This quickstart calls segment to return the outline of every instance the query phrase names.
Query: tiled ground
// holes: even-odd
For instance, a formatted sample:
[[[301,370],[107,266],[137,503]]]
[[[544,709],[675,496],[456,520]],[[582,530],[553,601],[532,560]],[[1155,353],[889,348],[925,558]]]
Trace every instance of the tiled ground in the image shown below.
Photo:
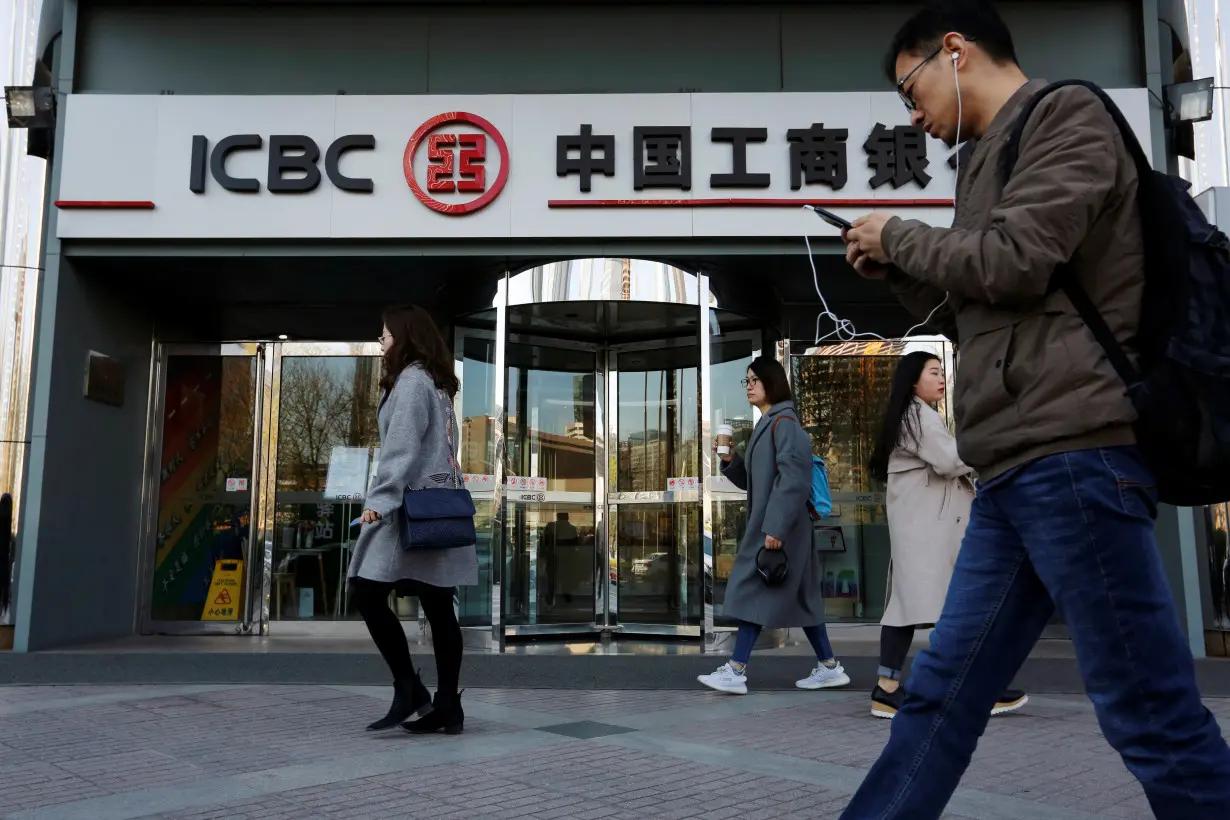
[[[357,687],[200,685],[145,687],[0,687],[0,816],[14,818],[187,820],[413,818],[439,820],[519,817],[628,820],[649,818],[832,817],[839,813],[887,738],[889,724],[869,718],[864,693],[763,693],[735,699],[698,691],[609,692],[605,691],[483,690],[466,692],[467,724],[464,736],[411,738],[399,732],[374,736],[363,732],[365,723],[383,713],[387,691]],[[1151,817],[1139,787],[1101,737],[1087,703],[1079,697],[1038,697],[1021,713],[993,721],[946,816],[952,820],[1132,818]],[[1223,725],[1230,724],[1230,700],[1209,703]]]

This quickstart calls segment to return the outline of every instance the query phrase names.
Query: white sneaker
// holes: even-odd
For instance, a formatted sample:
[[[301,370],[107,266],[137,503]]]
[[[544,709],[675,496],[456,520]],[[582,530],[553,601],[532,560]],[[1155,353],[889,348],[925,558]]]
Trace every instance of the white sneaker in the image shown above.
[[[698,676],[698,682],[714,690],[728,694],[735,694],[742,695],[747,693],[746,676],[742,673],[735,670],[728,662],[711,674]]]
[[[795,682],[797,688],[807,690],[816,690],[846,686],[851,682],[840,663],[831,668],[826,666],[822,663],[818,663],[807,678]]]

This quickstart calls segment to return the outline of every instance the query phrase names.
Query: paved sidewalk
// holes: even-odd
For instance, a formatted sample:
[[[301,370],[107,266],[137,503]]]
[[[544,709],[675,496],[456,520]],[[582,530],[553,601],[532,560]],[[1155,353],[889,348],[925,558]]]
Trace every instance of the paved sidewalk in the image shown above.
[[[362,726],[385,712],[388,690],[365,686],[193,686],[0,687],[0,811],[3,817],[64,820],[185,820],[415,818],[438,820],[529,817],[574,820],[668,818],[831,818],[842,809],[887,738],[888,722],[871,719],[865,692],[763,693],[734,698],[698,691],[469,690],[465,695],[467,730],[461,737],[365,734]],[[1039,696],[1020,713],[993,720],[947,816],[953,820],[1151,818],[1139,787],[1101,738],[1088,703],[1080,697]],[[1230,700],[1209,701],[1223,726],[1230,725]]]

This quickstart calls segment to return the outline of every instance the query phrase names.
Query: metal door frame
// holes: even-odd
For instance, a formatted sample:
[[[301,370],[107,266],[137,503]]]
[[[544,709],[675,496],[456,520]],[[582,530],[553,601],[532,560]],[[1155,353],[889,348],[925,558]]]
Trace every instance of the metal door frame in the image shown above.
[[[252,619],[255,551],[260,541],[256,525],[259,502],[263,488],[261,457],[265,418],[268,406],[265,376],[270,358],[266,343],[258,342],[214,344],[157,343],[151,377],[145,441],[145,464],[141,494],[142,522],[137,576],[138,590],[136,620],[138,634],[200,635],[243,634],[250,632]],[[176,356],[193,356],[252,359],[255,365],[253,407],[253,460],[249,491],[249,531],[244,553],[244,600],[240,619],[233,621],[164,621],[153,618],[152,606],[159,512],[159,490],[164,441],[165,396],[169,358]]]

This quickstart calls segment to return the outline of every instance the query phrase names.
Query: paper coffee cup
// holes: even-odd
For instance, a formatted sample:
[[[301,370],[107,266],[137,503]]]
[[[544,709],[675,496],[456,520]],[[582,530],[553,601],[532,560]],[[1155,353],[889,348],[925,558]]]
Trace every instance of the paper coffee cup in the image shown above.
[[[720,424],[717,429],[717,434],[718,442],[717,453],[723,455],[731,452],[731,446],[733,435],[733,429],[731,425],[727,424]]]

